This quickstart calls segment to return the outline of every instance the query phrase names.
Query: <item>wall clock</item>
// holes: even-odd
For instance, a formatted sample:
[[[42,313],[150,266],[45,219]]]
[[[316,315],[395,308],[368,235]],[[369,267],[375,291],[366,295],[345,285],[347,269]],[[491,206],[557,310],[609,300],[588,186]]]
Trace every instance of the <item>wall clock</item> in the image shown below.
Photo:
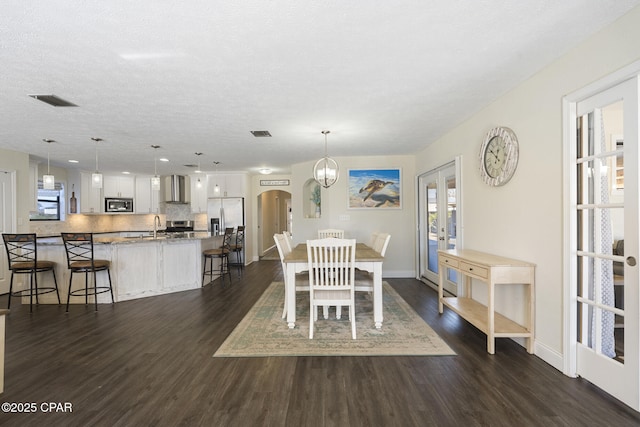
[[[512,177],[517,167],[519,154],[519,147],[516,135],[512,130],[506,127],[497,127],[490,130],[485,137],[479,154],[480,168],[482,179],[487,185],[494,186],[500,186],[506,184]]]

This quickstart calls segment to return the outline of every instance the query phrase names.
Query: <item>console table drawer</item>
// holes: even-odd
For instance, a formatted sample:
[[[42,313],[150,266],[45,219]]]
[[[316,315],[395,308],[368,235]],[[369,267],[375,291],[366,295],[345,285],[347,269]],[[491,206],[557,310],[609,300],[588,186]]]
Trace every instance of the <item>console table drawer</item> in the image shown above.
[[[451,258],[441,256],[441,261],[448,267],[454,268],[458,268],[459,263],[458,260]]]
[[[460,264],[459,269],[463,272],[471,274],[475,276],[483,278],[487,278],[488,276],[488,269],[483,267],[478,266],[473,264],[469,264],[465,262],[460,262]]]

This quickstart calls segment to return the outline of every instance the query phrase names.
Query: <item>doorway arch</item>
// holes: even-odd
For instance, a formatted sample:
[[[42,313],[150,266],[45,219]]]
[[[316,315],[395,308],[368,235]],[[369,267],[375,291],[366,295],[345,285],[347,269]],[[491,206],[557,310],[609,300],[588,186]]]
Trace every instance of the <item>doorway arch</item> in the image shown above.
[[[268,250],[274,246],[273,235],[285,231],[292,232],[291,197],[291,193],[283,190],[268,190],[257,195],[258,232],[258,253],[260,257]]]

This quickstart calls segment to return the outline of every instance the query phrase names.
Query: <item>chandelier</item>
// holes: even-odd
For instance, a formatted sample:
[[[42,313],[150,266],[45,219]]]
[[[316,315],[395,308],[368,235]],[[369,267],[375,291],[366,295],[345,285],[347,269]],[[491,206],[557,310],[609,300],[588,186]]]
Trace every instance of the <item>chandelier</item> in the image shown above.
[[[325,137],[325,156],[316,162],[313,168],[313,174],[315,181],[319,183],[322,187],[327,188],[336,183],[339,177],[339,168],[337,162],[328,156],[327,151],[327,135],[331,132],[328,130],[323,130],[322,133]]]

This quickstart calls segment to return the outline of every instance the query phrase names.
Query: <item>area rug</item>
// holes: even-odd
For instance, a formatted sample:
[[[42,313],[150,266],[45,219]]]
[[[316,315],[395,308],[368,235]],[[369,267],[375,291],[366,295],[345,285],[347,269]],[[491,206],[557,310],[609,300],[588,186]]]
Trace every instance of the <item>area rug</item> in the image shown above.
[[[383,282],[383,311],[384,321],[381,330],[376,329],[374,324],[372,295],[366,292],[356,292],[356,318],[357,340],[352,339],[347,307],[343,307],[342,319],[335,319],[335,310],[331,308],[328,319],[324,319],[321,312],[315,327],[314,339],[309,339],[309,298],[307,292],[298,292],[296,303],[296,325],[294,329],[289,329],[285,319],[281,318],[284,299],[284,283],[275,281],[265,291],[252,308],[216,352],[213,357],[317,356],[387,356],[410,355],[428,356],[443,355],[456,355],[451,349],[415,312],[397,293],[388,283]]]

